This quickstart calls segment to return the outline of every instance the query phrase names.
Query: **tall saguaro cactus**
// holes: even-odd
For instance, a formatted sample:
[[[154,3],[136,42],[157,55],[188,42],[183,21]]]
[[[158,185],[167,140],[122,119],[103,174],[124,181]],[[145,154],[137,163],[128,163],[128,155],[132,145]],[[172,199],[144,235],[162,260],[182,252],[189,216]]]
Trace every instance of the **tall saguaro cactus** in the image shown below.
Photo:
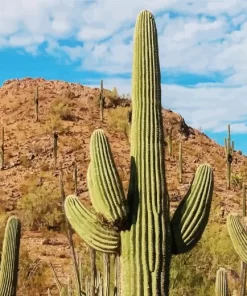
[[[208,165],[203,165],[198,168],[192,185],[188,193],[175,211],[173,218],[170,220],[169,198],[166,185],[164,155],[164,138],[161,107],[161,94],[160,71],[158,51],[157,32],[153,15],[147,11],[142,11],[137,18],[134,37],[134,50],[132,84],[132,117],[131,140],[131,166],[130,181],[127,199],[125,199],[122,184],[115,166],[107,138],[101,130],[96,130],[91,137],[90,150],[90,160],[87,176],[90,197],[95,211],[104,217],[103,221],[85,207],[76,196],[71,195],[66,198],[65,205],[65,211],[69,221],[77,233],[94,249],[107,253],[117,253],[120,257],[121,283],[121,296],[169,296],[169,272],[171,255],[185,252],[193,248],[201,236],[206,226],[210,210],[213,184],[213,175],[212,170]]]
[[[15,216],[11,216],[8,220],[6,225],[2,251],[0,271],[0,295],[9,296],[15,296],[17,291],[18,266],[19,258],[19,249],[20,245],[21,227],[20,222]]]
[[[225,137],[225,152],[227,168],[227,189],[230,189],[231,181],[231,165],[233,157],[234,147],[234,141],[231,141],[230,126],[230,124],[228,124],[228,136],[227,140]]]

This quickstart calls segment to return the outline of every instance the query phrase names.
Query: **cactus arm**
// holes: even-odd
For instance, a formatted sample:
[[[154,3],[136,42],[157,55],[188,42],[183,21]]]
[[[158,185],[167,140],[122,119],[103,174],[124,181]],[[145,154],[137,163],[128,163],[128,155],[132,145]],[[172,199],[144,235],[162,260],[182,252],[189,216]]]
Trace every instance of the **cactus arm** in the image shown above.
[[[228,296],[228,285],[226,269],[222,268],[219,268],[216,274],[215,289],[215,295],[218,296]]]
[[[70,223],[74,229],[83,240],[89,245],[96,250],[107,253],[112,253],[117,252],[119,247],[120,239],[119,233],[113,229],[102,224],[98,221],[96,216],[87,209],[79,200],[76,196],[71,195],[66,198],[64,207],[66,215]]]
[[[19,220],[15,216],[11,216],[8,220],[6,225],[3,245],[1,262],[0,281],[0,295],[9,296],[15,296],[17,291],[18,266],[19,258],[19,252],[21,232],[21,225]]]
[[[200,239],[203,232],[207,224],[208,219],[210,210],[213,191],[213,173],[211,168],[207,165],[200,165],[197,170],[192,184],[188,192],[184,198],[179,205],[175,212],[171,221],[171,227],[173,238],[173,245],[172,250],[173,254],[180,254],[188,251],[193,248]]]
[[[240,220],[240,217],[236,214],[229,214],[227,218],[227,226],[229,234],[235,250],[243,262],[247,263],[247,234]]]
[[[90,196],[93,206],[96,211],[100,213],[110,222],[118,221],[122,221],[126,220],[128,213],[127,209],[127,205],[121,181],[113,159],[109,143],[107,138],[104,134],[103,130],[97,130],[92,133],[90,144],[90,156],[91,160],[87,176],[87,181],[89,189]]]

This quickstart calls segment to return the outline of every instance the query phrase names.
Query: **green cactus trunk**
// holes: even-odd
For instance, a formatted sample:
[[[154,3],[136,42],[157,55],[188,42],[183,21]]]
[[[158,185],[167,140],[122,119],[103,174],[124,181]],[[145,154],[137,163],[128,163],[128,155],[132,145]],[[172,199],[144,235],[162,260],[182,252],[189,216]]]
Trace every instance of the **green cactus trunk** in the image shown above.
[[[15,216],[11,216],[8,220],[5,230],[1,260],[0,273],[0,295],[7,296],[15,296],[17,292],[18,271],[19,257],[19,252],[21,233],[21,224],[19,220]]]
[[[132,117],[131,140],[131,173],[130,186],[128,197],[132,209],[130,230],[122,232],[121,239],[122,243],[121,258],[121,263],[122,295],[131,296],[164,295],[165,291],[165,286],[168,287],[168,283],[164,283],[168,278],[166,269],[170,266],[170,251],[171,239],[169,231],[169,209],[168,196],[166,191],[164,163],[164,146],[163,129],[161,109],[160,69],[158,52],[157,33],[154,19],[148,12],[142,12],[138,17],[135,30],[132,87]]]
[[[180,254],[191,250],[199,240],[207,224],[211,203],[213,184],[213,176],[212,169],[206,165],[202,165],[198,168],[193,182],[187,194],[179,205],[170,222],[169,199],[165,176],[164,139],[161,106],[160,70],[158,52],[157,32],[154,18],[150,12],[142,11],[138,16],[135,29],[133,66],[131,146],[131,172],[127,203],[124,197],[124,191],[112,155],[108,141],[102,130],[98,130],[93,133],[90,144],[90,162],[87,174],[87,180],[91,201],[96,214],[90,211],[73,195],[67,197],[65,203],[65,211],[69,221],[77,233],[93,248],[102,252],[119,254],[120,260],[121,296],[169,296],[169,274],[171,254]]]

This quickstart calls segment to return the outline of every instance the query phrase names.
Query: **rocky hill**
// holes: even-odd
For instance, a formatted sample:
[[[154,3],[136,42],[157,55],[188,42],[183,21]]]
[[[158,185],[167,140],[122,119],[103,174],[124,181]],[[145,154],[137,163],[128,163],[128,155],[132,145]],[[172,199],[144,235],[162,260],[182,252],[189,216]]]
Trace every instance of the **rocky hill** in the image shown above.
[[[76,84],[59,81],[47,81],[41,78],[37,79],[26,78],[21,80],[17,79],[6,81],[0,89],[0,126],[5,128],[5,167],[0,173],[0,193],[1,231],[8,215],[14,213],[23,221],[21,248],[20,286],[18,295],[25,295],[27,287],[23,285],[24,279],[29,280],[29,292],[33,291],[33,295],[44,295],[40,291],[45,291],[46,287],[54,288],[54,280],[50,274],[50,280],[41,280],[41,275],[48,278],[49,270],[45,263],[52,262],[61,281],[66,282],[67,275],[72,273],[71,258],[66,236],[58,226],[62,218],[58,170],[54,168],[53,149],[53,131],[58,131],[58,166],[61,165],[64,173],[65,189],[67,195],[74,191],[73,173],[75,159],[78,167],[78,193],[84,203],[90,205],[86,181],[86,174],[89,161],[89,143],[92,130],[102,127],[109,139],[116,164],[126,191],[128,185],[130,160],[129,156],[130,148],[128,133],[127,112],[130,108],[131,102],[125,99],[114,98],[110,91],[105,90],[106,100],[106,106],[103,124],[99,119],[99,111],[98,102],[99,90]],[[167,134],[169,128],[173,125],[173,155],[166,154],[166,167],[168,187],[171,201],[171,213],[188,189],[196,168],[199,164],[207,162],[214,168],[214,174],[215,182],[212,209],[210,220],[224,225],[227,213],[231,211],[241,212],[241,195],[239,175],[245,176],[247,169],[246,163],[247,158],[236,151],[234,155],[232,168],[235,182],[230,190],[226,190],[226,169],[224,148],[199,131],[188,126],[180,115],[168,110],[163,110],[164,127]],[[181,185],[178,180],[178,144],[181,139],[183,150],[183,179]],[[35,123],[34,89],[38,86],[39,99],[39,121]],[[80,239],[74,234],[75,241],[80,244]],[[86,254],[87,250],[80,245],[82,251]],[[221,217],[222,208],[225,212],[225,216]]]

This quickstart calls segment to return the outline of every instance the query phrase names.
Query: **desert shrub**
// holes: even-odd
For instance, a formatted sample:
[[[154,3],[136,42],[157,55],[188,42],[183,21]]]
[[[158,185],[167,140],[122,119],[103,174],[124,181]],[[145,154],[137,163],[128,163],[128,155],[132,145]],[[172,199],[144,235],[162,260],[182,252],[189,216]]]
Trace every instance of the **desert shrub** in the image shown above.
[[[194,249],[187,253],[173,257],[171,267],[171,289],[170,296],[187,296],[191,295],[204,296],[209,296],[214,295],[214,288],[216,272],[219,267],[231,268],[238,271],[240,260],[233,247],[225,225],[223,227],[216,223],[210,223],[208,226],[201,240]],[[229,281],[231,290],[235,289],[236,287],[233,282]]]
[[[243,178],[242,174],[234,173],[232,174],[231,175],[231,182],[233,186],[233,188],[237,189],[241,189],[242,187],[243,182]]]
[[[50,108],[52,114],[58,116],[60,119],[65,120],[70,120],[68,121],[74,120],[74,116],[73,115],[69,104],[69,100],[68,100],[64,98],[56,98],[51,104],[51,110]]]
[[[51,273],[47,265],[39,259],[33,260],[30,257],[30,252],[21,246],[20,251],[19,264],[18,287],[18,295],[44,295],[40,293],[47,293],[47,283],[51,281]]]
[[[19,200],[18,199],[17,207],[20,211],[22,219],[23,224],[29,229],[44,229],[49,227],[47,226],[62,226],[64,222],[64,215],[62,211],[60,192],[57,183],[50,181],[45,180],[40,186],[37,186],[37,182],[28,188],[28,192]]]
[[[124,107],[119,107],[121,106],[117,107],[117,108],[109,110],[108,113],[107,119],[108,123],[110,126],[114,131],[124,133],[127,137],[129,134],[129,127],[127,117],[127,112],[131,109]]]

